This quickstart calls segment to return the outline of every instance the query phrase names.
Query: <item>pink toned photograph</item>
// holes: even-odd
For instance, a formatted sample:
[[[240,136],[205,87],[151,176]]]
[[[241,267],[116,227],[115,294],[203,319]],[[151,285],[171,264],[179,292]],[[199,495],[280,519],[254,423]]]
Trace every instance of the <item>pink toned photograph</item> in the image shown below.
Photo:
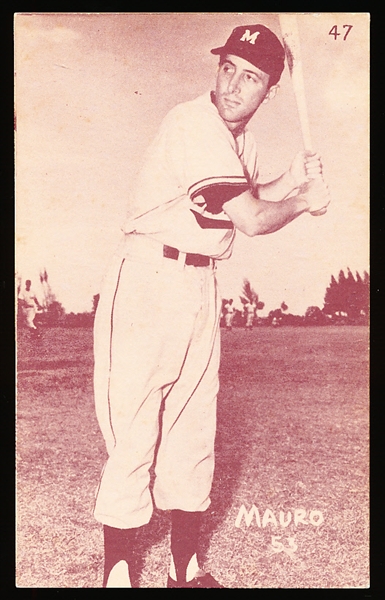
[[[369,13],[51,13],[14,14],[15,118],[17,392],[16,409],[16,588],[76,588],[369,589],[369,554]]]

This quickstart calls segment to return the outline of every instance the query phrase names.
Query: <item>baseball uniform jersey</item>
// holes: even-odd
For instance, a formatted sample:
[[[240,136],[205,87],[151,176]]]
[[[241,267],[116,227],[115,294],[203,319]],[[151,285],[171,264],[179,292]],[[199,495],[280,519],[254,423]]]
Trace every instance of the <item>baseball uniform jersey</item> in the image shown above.
[[[247,130],[235,139],[220,117],[209,93],[177,106],[165,117],[158,134],[147,153],[144,164],[130,195],[130,211],[123,228],[124,237],[104,281],[95,318],[94,337],[95,368],[94,379],[96,413],[106,444],[108,455],[96,497],[95,518],[106,525],[121,528],[139,527],[150,521],[154,500],[158,508],[166,510],[203,511],[209,506],[214,463],[214,442],[216,426],[216,398],[218,390],[220,297],[215,276],[215,260],[230,257],[235,233],[234,226],[223,210],[226,201],[248,189],[255,190],[258,172],[256,146],[252,136]],[[149,470],[155,459],[155,483],[151,495]]]
[[[256,185],[258,171],[256,145],[251,132],[244,131],[235,139],[222,120],[212,100],[212,94],[205,94],[197,99],[178,105],[170,111],[161,125],[158,135],[150,147],[143,167],[130,197],[130,213],[124,227],[126,233],[134,232],[148,235],[183,252],[197,253],[222,259],[230,257],[234,233],[233,224],[223,210],[223,203]]]

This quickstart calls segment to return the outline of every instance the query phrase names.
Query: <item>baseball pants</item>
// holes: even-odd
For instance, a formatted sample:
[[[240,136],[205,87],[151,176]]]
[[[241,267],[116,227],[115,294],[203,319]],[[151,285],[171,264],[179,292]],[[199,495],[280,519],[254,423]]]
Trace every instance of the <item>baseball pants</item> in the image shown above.
[[[24,313],[27,327],[31,329],[36,329],[34,322],[37,312],[35,307],[27,307],[29,308],[24,308]]]
[[[94,387],[96,414],[106,444],[108,455],[97,493],[94,515],[100,523],[119,528],[133,528],[146,524],[151,518],[154,504],[164,510],[205,511],[209,505],[214,466],[214,443],[216,427],[216,399],[219,385],[218,376],[220,350],[219,343],[219,323],[221,303],[217,288],[214,265],[205,267],[185,266],[183,253],[178,260],[163,257],[163,245],[145,236],[126,235],[123,245],[116,254],[105,280],[95,318],[94,335]],[[150,491],[150,467],[155,464],[154,487]]]
[[[254,318],[254,314],[252,313],[247,313],[246,322],[246,327],[251,327],[253,326]]]

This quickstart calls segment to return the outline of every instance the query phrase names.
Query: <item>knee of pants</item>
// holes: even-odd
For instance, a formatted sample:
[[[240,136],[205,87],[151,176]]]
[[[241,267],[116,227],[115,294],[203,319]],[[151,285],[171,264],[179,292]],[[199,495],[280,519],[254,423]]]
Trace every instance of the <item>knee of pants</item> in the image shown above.
[[[195,468],[188,472],[184,471],[177,471],[169,470],[164,466],[160,471],[156,471],[156,477],[153,492],[155,504],[159,509],[166,510],[176,509],[195,512],[206,510],[210,503],[210,495],[212,484],[214,468],[214,455],[208,457]]]

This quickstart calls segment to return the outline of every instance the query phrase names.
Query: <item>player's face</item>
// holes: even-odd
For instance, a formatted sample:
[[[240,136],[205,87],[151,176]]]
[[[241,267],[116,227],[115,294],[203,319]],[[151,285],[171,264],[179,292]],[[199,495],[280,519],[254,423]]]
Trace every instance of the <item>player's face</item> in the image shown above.
[[[264,100],[268,99],[270,94],[269,85],[269,75],[259,69],[247,61],[238,56],[229,54],[224,58],[224,62],[219,66],[216,84],[216,105],[220,115],[231,131],[235,130],[241,125],[245,125],[250,119]]]

